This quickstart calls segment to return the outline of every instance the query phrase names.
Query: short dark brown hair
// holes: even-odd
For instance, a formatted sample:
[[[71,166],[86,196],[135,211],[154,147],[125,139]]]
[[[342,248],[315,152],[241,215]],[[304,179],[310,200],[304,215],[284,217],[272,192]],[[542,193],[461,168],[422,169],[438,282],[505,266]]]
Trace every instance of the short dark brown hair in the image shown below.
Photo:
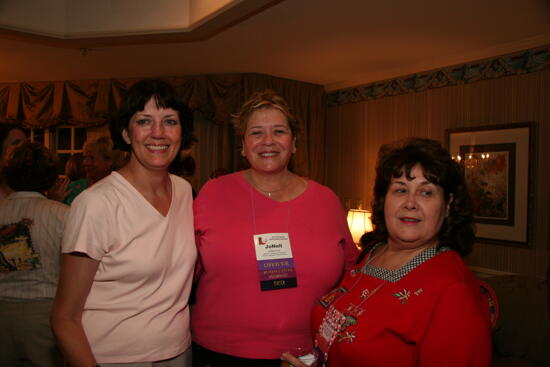
[[[26,142],[14,149],[12,156],[3,170],[3,174],[7,184],[13,191],[33,191],[42,193],[50,189],[55,183],[57,176],[57,157],[45,147],[38,143]]]
[[[122,138],[122,130],[127,130],[131,118],[136,112],[143,111],[147,102],[153,97],[159,108],[171,108],[178,112],[181,128],[182,139],[180,149],[183,150],[189,148],[195,139],[193,135],[193,116],[192,112],[177,93],[170,83],[158,79],[148,79],[139,81],[130,87],[124,96],[120,106],[117,119],[113,120],[110,125],[111,135],[115,148],[129,152],[130,148]]]

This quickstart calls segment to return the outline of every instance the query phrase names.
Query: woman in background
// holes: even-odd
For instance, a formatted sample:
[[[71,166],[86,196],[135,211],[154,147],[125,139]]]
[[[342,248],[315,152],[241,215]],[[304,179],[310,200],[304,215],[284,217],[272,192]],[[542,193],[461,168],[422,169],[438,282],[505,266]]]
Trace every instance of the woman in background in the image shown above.
[[[59,367],[64,365],[51,328],[50,315],[59,275],[61,243],[69,208],[64,204],[47,199],[43,194],[55,184],[57,161],[53,153],[41,144],[26,142],[14,149],[7,164],[3,169],[4,180],[13,191],[5,200],[0,200],[0,359],[2,366]]]
[[[80,187],[75,188],[73,184],[73,189],[69,189],[70,183],[86,179],[86,173],[83,164],[83,157],[82,153],[75,153],[69,157],[65,165],[65,175],[58,176],[56,183],[48,192],[47,195],[49,199],[64,202],[69,194],[75,189],[75,193]]]
[[[190,183],[193,189],[193,198],[196,198],[197,194],[196,190],[194,189],[192,180],[195,173],[196,167],[196,163],[194,158],[186,152],[182,152],[172,163],[169,169],[170,173],[178,176],[183,178]],[[197,140],[193,139],[193,143]]]
[[[479,284],[462,259],[470,252],[474,241],[473,218],[470,200],[461,168],[436,140],[413,138],[391,145],[382,146],[379,153],[373,199],[374,246],[367,246],[367,254],[355,269],[347,273],[338,287],[322,298],[312,314],[312,329],[320,360],[318,366],[359,366],[488,367],[491,362],[491,330],[489,307],[481,292]],[[284,355],[296,366],[305,366],[288,355]]]
[[[110,174],[113,169],[114,153],[112,140],[107,136],[103,136],[88,141],[84,144],[82,162],[85,173],[85,177],[76,181],[72,181],[68,186],[67,191],[67,195],[62,202],[70,205],[77,196],[83,191],[97,182]]]
[[[65,174],[69,179],[71,181],[77,181],[85,178],[86,174],[83,163],[83,153],[76,153],[71,155],[67,161],[65,167]]]
[[[2,168],[6,165],[8,159],[14,149],[25,141],[26,137],[23,131],[16,125],[4,124],[0,124],[0,199],[6,198],[12,191],[3,178],[1,172]]]
[[[284,99],[271,90],[254,93],[235,117],[234,122],[242,142],[242,154],[250,164],[249,169],[209,180],[203,187],[194,203],[196,240],[200,254],[202,273],[198,280],[196,300],[192,315],[193,336],[196,347],[194,354],[196,366],[280,366],[280,354],[295,346],[312,349],[308,318],[315,301],[338,282],[344,271],[352,266],[356,252],[339,200],[329,188],[290,172],[287,166],[296,149],[297,122]]]
[[[169,367],[190,366],[191,360],[188,300],[196,257],[194,238],[191,187],[185,180],[168,173],[168,167],[178,153],[189,145],[192,135],[192,117],[187,108],[169,84],[158,80],[144,80],[131,86],[121,104],[119,118],[111,127],[113,138],[123,148],[131,151],[130,160],[123,168],[114,172],[79,195],[72,205],[62,248],[62,269],[52,317],[54,331],[70,366],[106,366],[117,363],[147,363]]]

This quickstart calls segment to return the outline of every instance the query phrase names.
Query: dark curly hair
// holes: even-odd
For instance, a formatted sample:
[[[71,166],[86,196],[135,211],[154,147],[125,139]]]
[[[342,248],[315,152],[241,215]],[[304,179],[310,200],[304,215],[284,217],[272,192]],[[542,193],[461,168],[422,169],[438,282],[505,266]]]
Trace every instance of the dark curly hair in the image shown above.
[[[32,191],[44,193],[54,185],[57,177],[57,157],[45,147],[38,143],[26,142],[14,149],[13,154],[2,172],[8,186],[15,191]]]
[[[424,175],[429,182],[439,186],[443,189],[445,202],[450,204],[449,214],[445,220],[438,234],[438,247],[449,247],[465,257],[470,252],[475,238],[471,200],[466,185],[462,168],[458,163],[453,160],[447,150],[437,141],[423,138],[409,138],[392,144],[384,145],[379,149],[374,188],[374,198],[372,204],[372,221],[375,226],[373,238],[379,241],[387,241],[388,235],[385,219],[384,207],[386,195],[392,178],[401,177],[404,173],[408,180],[413,179],[410,175],[411,169],[419,163]]]
[[[164,81],[156,79],[147,79],[139,81],[130,87],[123,97],[118,113],[118,117],[111,122],[110,127],[111,136],[115,148],[126,151],[130,151],[130,146],[122,139],[122,130],[127,130],[131,118],[136,112],[143,111],[147,102],[153,97],[159,108],[171,108],[178,112],[181,125],[181,134],[182,138],[180,150],[189,148],[195,139],[193,135],[193,113],[188,107],[170,84]]]

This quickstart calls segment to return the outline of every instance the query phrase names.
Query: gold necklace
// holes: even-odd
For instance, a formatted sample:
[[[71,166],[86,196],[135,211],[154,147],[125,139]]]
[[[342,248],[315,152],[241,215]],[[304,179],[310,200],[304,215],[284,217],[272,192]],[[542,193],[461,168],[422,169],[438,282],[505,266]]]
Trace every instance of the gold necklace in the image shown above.
[[[365,261],[365,264],[361,267],[362,272],[365,272],[366,266],[370,264],[377,258],[378,258],[385,253],[388,247],[387,243],[382,245],[381,248],[377,248],[377,252],[371,255],[373,256],[369,258]]]
[[[255,188],[264,194],[271,198],[273,194],[281,191],[285,189],[291,184],[292,178],[291,174],[289,174],[289,177],[286,184],[283,184],[280,188],[273,190],[265,190],[263,189],[258,185],[257,184],[252,177],[252,174],[249,174],[250,180],[250,182],[254,188]]]

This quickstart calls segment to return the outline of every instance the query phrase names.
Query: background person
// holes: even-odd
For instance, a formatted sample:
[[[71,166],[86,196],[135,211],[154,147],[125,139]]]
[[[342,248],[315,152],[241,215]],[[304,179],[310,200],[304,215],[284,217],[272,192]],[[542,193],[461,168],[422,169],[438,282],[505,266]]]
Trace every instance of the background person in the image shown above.
[[[297,123],[284,99],[269,90],[253,94],[234,118],[235,127],[242,139],[242,154],[250,164],[250,169],[222,176],[205,184],[194,203],[196,237],[203,271],[198,281],[196,302],[192,315],[192,330],[196,347],[194,354],[197,366],[279,366],[281,352],[298,345],[308,348],[312,347],[308,318],[315,301],[338,282],[346,268],[352,267],[356,252],[339,200],[331,190],[313,181],[301,177],[288,170],[288,163],[296,148]]]
[[[193,186],[192,180],[195,173],[196,167],[196,163],[194,158],[190,155],[183,152],[177,156],[169,168],[170,173],[178,176],[183,178],[191,184],[192,188],[193,198],[197,197],[197,193]]]
[[[0,124],[0,199],[6,198],[12,191],[5,181],[1,174],[2,167],[6,164],[9,157],[14,148],[15,148],[21,144],[27,139],[25,134],[21,128],[16,125],[6,124]]]
[[[110,174],[113,169],[113,157],[114,159],[113,143],[110,137],[106,136],[102,136],[93,140],[89,140],[84,144],[83,151],[83,166],[86,176],[85,178],[76,181],[72,181],[68,186],[66,192],[66,196],[63,200],[64,203],[70,205],[77,196],[83,191],[97,182]]]
[[[135,363],[127,366],[157,365],[161,360],[164,367],[191,366],[191,360],[188,300],[196,257],[194,238],[191,187],[185,180],[168,173],[168,167],[179,151],[190,144],[192,133],[192,118],[187,108],[169,84],[158,80],[145,80],[132,85],[121,104],[118,120],[111,127],[114,140],[131,151],[130,160],[122,169],[114,172],[79,195],[71,207],[70,217],[64,238],[61,276],[52,316],[54,331],[70,366],[108,365],[118,363]]]
[[[65,167],[65,174],[69,179],[71,181],[77,181],[82,179],[86,177],[86,173],[83,162],[84,160],[82,153],[76,153],[71,155],[67,161]]]
[[[47,199],[43,194],[55,183],[57,162],[54,155],[41,144],[26,142],[14,149],[10,160],[3,170],[3,176],[7,184],[13,191],[5,200],[0,200],[0,363],[4,366],[62,366],[61,355],[57,347],[50,323],[50,313],[59,275],[61,242],[69,208],[64,204]]]
[[[433,366],[488,367],[491,362],[491,330],[488,302],[483,298],[478,282],[461,258],[470,252],[474,241],[473,219],[470,201],[461,168],[436,140],[414,138],[380,148],[374,189],[373,216],[375,245],[354,270],[346,274],[340,286],[322,298],[312,315],[312,329],[315,333],[315,342],[320,350],[320,365],[335,366]],[[302,365],[291,359],[298,367]]]

